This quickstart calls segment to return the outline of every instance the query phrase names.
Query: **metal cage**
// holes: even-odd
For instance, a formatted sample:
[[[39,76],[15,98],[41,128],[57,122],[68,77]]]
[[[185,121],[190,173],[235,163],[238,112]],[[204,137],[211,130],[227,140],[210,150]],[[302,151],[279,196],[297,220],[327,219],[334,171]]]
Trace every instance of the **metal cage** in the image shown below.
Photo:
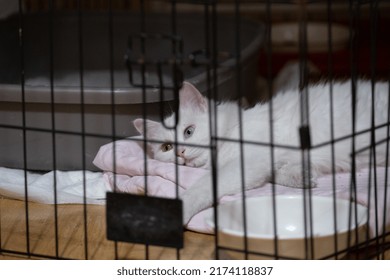
[[[179,110],[180,89],[185,81],[192,82],[210,101],[210,125],[215,132],[216,106],[226,100],[237,102],[237,108],[250,108],[260,102],[269,104],[272,121],[272,102],[278,73],[292,60],[299,78],[297,84],[301,98],[300,147],[284,147],[302,152],[303,179],[310,186],[310,152],[317,147],[310,142],[310,126],[308,100],[310,94],[307,85],[325,79],[330,85],[328,95],[333,96],[333,81],[340,79],[347,80],[351,85],[353,95],[361,76],[371,82],[373,92],[377,81],[389,79],[388,29],[390,5],[384,1],[320,1],[211,0],[111,1],[31,1],[20,1],[13,14],[0,20],[0,174],[9,184],[0,190],[0,259],[20,258],[68,259],[296,259],[283,253],[284,240],[278,237],[275,224],[269,251],[258,249],[252,239],[246,219],[244,186],[240,197],[243,232],[238,245],[224,241],[218,210],[210,208],[209,212],[216,227],[206,234],[183,228],[178,165],[174,171],[174,190],[171,198],[160,198],[156,195],[140,195],[138,190],[127,193],[117,190],[123,165],[118,164],[120,147],[114,144],[110,168],[103,173],[93,162],[100,147],[112,143],[132,141],[137,132],[130,123],[139,116],[164,122],[164,117]],[[374,155],[370,159],[366,196],[374,196],[364,212],[376,231],[372,237],[368,226],[358,230],[350,229],[358,222],[353,214],[357,207],[355,155],[363,151],[353,150],[351,154],[351,174],[349,182],[349,223],[346,248],[340,245],[341,239],[336,233],[337,217],[333,215],[334,233],[331,237],[331,253],[319,257],[326,259],[388,259],[390,225],[386,224],[388,217],[388,161],[381,167],[384,175],[380,182]],[[300,259],[318,258],[315,236],[311,235],[313,221],[314,195],[311,188],[302,188],[305,234],[300,241]],[[216,184],[218,169],[215,163],[218,141],[237,141],[230,139],[220,139],[214,134],[207,149],[213,162],[214,204],[218,203]],[[62,187],[66,176],[77,176],[72,195],[65,196]],[[333,213],[336,207],[337,175],[334,171],[328,184],[332,185]],[[293,27],[281,41],[274,39],[276,26]],[[270,184],[272,202],[268,214],[273,216],[277,209],[275,184]],[[111,189],[99,197],[94,196],[94,186],[106,191],[107,179],[111,184]],[[269,142],[250,143],[269,147],[271,154],[276,147],[271,138]],[[154,139],[138,139],[139,146],[145,150]],[[145,154],[142,163],[146,171],[152,159]],[[337,26],[343,26],[344,41],[339,41]],[[321,25],[322,34],[310,29],[312,23]],[[148,193],[150,180],[143,177],[144,192]],[[337,140],[332,136],[330,142],[321,144],[332,148]],[[366,149],[375,152],[375,140]],[[355,130],[349,137],[352,141],[360,132]],[[243,145],[247,142],[242,136],[236,143]],[[390,128],[390,121],[379,126]],[[371,132],[379,127],[373,122]],[[386,151],[388,156],[389,143],[387,138]],[[317,40],[313,45],[312,39],[316,34]]]

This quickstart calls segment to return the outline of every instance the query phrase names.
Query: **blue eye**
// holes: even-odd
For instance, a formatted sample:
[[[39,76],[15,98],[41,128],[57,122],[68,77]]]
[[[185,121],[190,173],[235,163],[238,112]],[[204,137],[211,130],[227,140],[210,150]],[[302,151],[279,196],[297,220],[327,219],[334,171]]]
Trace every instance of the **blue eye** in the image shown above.
[[[191,126],[187,127],[184,131],[184,138],[186,138],[186,139],[192,136],[195,130],[195,127],[194,126]]]

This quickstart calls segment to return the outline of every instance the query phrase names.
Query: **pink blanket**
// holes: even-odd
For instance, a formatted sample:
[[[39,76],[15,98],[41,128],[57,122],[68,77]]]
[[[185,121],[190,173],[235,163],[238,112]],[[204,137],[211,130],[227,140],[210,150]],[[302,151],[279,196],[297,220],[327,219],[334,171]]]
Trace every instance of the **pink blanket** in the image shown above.
[[[107,144],[101,147],[93,162],[98,167],[104,171],[104,178],[114,191],[114,183],[117,191],[139,194],[145,193],[146,188],[148,195],[171,198],[176,197],[176,178],[178,181],[179,193],[188,188],[198,179],[205,174],[207,170],[161,162],[146,156],[146,164],[147,168],[145,172],[145,155],[143,147],[143,142],[132,138]],[[369,221],[371,236],[382,235],[384,223],[388,231],[390,227],[390,194],[389,183],[385,182],[386,172],[389,176],[389,169],[378,167],[377,168],[361,170],[356,176],[357,184],[357,193],[356,200],[360,203],[369,207]],[[212,215],[212,209],[210,208],[195,215],[188,224],[187,228],[194,231],[205,233],[212,233],[212,229],[205,223],[205,219],[208,215]],[[336,185],[336,197],[350,199],[350,173],[341,173],[335,175]],[[322,196],[333,196],[333,179],[331,174],[318,179],[316,188],[312,188],[312,194]],[[258,188],[246,192],[246,197],[272,195],[272,184],[268,183]],[[304,190],[275,185],[276,194],[302,194]],[[240,193],[235,195],[225,196],[220,199],[221,204],[242,198]],[[377,176],[377,188],[373,183],[369,184],[369,178],[373,178],[374,171]]]

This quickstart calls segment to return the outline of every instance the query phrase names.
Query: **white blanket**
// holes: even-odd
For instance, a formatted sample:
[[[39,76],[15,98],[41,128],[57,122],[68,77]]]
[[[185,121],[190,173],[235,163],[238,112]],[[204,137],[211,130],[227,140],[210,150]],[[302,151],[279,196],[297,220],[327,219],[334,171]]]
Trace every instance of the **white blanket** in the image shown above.
[[[184,166],[175,166],[170,163],[159,162],[146,156],[147,162],[147,172],[144,171],[145,154],[139,141],[122,140],[102,146],[94,160],[95,165],[105,171],[104,179],[114,189],[114,180],[118,191],[133,193],[144,193],[145,185],[145,175],[147,173],[148,195],[173,198],[176,194],[176,186],[175,181],[177,174],[179,188],[183,190],[187,189],[198,179],[205,174],[206,170]],[[348,200],[353,196],[359,204],[369,206],[369,223],[372,236],[381,236],[384,222],[390,228],[390,182],[385,182],[386,174],[390,175],[389,170],[383,167],[378,167],[374,169],[364,169],[356,174],[356,197],[351,195],[351,173],[338,173],[335,177],[335,192],[333,186],[333,175],[327,175],[318,179],[316,188],[312,188],[312,195],[333,197],[333,193],[337,192],[335,197]],[[188,229],[200,232],[212,233],[212,229],[205,223],[205,218],[212,214],[211,207],[195,215],[187,225]],[[273,195],[273,185],[268,183],[260,187],[252,190],[246,191],[245,196],[250,197]],[[275,185],[275,191],[277,195],[298,195],[303,194],[303,189]],[[233,200],[241,199],[241,193],[222,197],[219,202],[223,204]],[[377,185],[374,189],[373,175],[376,171]],[[114,152],[116,162],[114,175]]]
[[[46,204],[68,204],[83,203],[85,193],[86,203],[91,204],[104,204],[106,193],[108,187],[103,179],[103,175],[101,172],[79,171],[53,171],[43,174],[32,173],[21,170],[12,169],[0,167],[0,195],[12,198],[31,201]],[[84,181],[85,183],[85,192],[84,189]],[[55,199],[55,192],[57,195]]]

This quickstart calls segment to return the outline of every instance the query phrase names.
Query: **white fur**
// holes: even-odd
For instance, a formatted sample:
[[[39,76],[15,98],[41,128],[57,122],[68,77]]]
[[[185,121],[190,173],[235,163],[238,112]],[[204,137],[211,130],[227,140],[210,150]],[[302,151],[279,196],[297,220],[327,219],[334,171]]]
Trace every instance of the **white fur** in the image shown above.
[[[298,90],[288,90],[278,93],[272,100],[272,114],[273,142],[276,146],[271,148],[270,103],[260,104],[248,110],[239,109],[236,103],[224,103],[215,107],[216,111],[209,112],[209,103],[191,84],[185,83],[180,93],[180,107],[178,124],[175,130],[168,130],[159,123],[146,120],[146,138],[162,142],[150,144],[156,159],[168,162],[175,162],[195,167],[210,169],[211,163],[212,145],[215,145],[217,174],[217,198],[223,195],[237,193],[243,190],[261,186],[271,180],[273,173],[275,183],[293,187],[308,187],[302,177],[302,152],[300,148],[299,128],[301,124],[300,94]],[[335,139],[346,138],[335,142],[334,148],[335,171],[350,171],[351,163],[352,143],[355,142],[355,151],[369,147],[371,143],[371,131],[367,132],[352,138],[352,104],[351,81],[333,84],[333,128],[331,126],[330,85],[326,83],[309,86],[309,119],[312,147],[310,151],[310,182],[314,187],[316,178],[320,175],[332,172],[332,145],[328,144],[331,140],[331,128]],[[212,176],[211,172],[202,178],[190,189],[181,194],[184,205],[184,223],[187,223],[192,216],[201,210],[212,205],[213,200],[212,185]],[[356,99],[356,131],[370,130],[372,122],[372,112],[371,83],[367,81],[358,81]],[[388,101],[389,91],[387,83],[375,83],[374,125],[386,124],[388,120]],[[383,165],[386,160],[386,140],[381,144],[376,146],[376,165]],[[356,155],[356,168],[369,166],[369,149]],[[387,125],[375,130],[376,142],[387,139]],[[163,152],[160,144],[164,142],[175,143],[177,141],[178,145],[168,152]],[[134,122],[135,127],[144,135],[144,121],[140,118]],[[191,137],[185,137],[183,131],[190,126],[196,127]],[[174,125],[175,114],[164,120],[169,125]],[[216,130],[210,128],[215,120],[216,115]],[[240,133],[244,142],[240,144]],[[278,146],[290,146],[288,148]]]

